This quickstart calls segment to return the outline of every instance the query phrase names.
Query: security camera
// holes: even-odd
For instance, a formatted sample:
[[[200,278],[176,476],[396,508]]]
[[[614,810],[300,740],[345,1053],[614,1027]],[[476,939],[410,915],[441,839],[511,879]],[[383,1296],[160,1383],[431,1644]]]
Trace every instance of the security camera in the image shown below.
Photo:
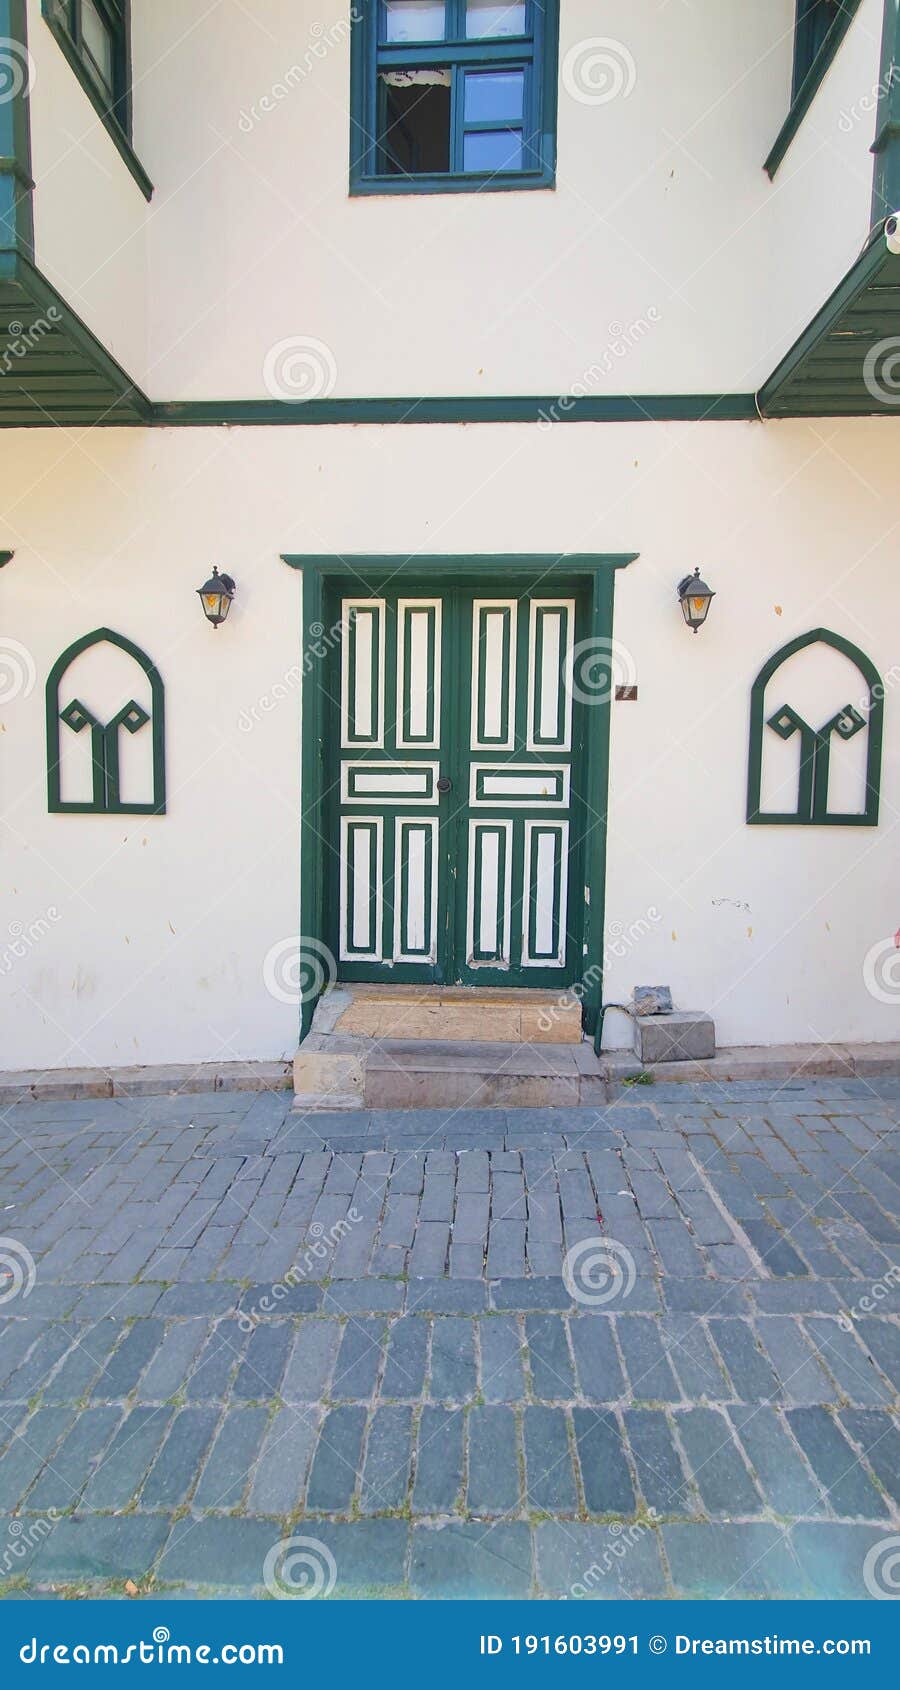
[[[900,255],[900,212],[896,212],[887,218],[885,225],[885,238],[888,250],[895,255]]]

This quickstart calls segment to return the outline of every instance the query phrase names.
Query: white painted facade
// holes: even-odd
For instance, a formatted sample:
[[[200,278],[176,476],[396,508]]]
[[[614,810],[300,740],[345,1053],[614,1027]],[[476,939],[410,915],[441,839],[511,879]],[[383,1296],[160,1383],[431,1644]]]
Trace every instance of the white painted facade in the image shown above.
[[[266,959],[299,931],[302,580],[280,554],[639,553],[616,580],[615,677],[639,696],[612,705],[604,1000],[619,1003],[640,983],[670,982],[677,1005],[713,1013],[721,1045],[888,1040],[896,1037],[897,998],[867,985],[866,958],[900,926],[895,872],[900,794],[900,696],[897,643],[897,439],[890,419],[796,421],[14,429],[0,441],[0,545],[16,553],[0,577],[5,643],[18,679],[0,712],[1,972],[0,1067],[14,1069],[283,1057],[297,1048],[297,1008],[266,979]],[[560,94],[556,191],[351,199],[347,194],[349,37],[308,0],[267,0],[264,10],[134,0],[135,148],[156,189],[146,204],[30,0],[29,41],[38,71],[31,103],[37,264],[151,399],[267,399],[266,358],[282,339],[315,337],[333,359],[332,397],[747,393],[757,388],[857,255],[868,235],[874,114],[860,106],[878,78],[883,0],[865,0],[773,184],[761,168],[789,104],[793,0],[683,7],[562,0],[560,60],[597,33],[627,45],[637,70],[633,93],[598,107]],[[745,819],[750,688],[762,664],[788,640],[820,626],[845,635],[870,658],[887,684],[879,827],[748,828]],[[153,659],[166,686],[168,805],[166,816],[48,815],[43,683],[63,649],[100,626],[129,637]],[[215,563],[238,581],[228,625],[213,634],[193,593]],[[718,595],[698,636],[684,628],[674,586],[697,565]],[[287,97],[261,101],[318,40],[327,46]],[[811,669],[793,702],[826,716],[833,696]],[[630,1042],[625,1021],[608,1016],[606,1045]],[[836,774],[852,800],[860,779],[851,762]]]

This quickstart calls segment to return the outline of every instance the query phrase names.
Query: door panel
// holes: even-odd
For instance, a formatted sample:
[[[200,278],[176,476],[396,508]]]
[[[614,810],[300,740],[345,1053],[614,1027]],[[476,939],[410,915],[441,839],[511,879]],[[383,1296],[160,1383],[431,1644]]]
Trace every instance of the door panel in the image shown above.
[[[581,884],[583,809],[577,777],[584,739],[580,708],[572,705],[572,656],[582,613],[579,595],[552,597],[537,591],[488,598],[475,586],[452,585],[442,592],[380,591],[346,596],[332,606],[341,630],[339,662],[333,658],[331,691],[339,766],[332,774],[332,836],[335,840],[333,941],[341,978],[521,986],[570,984],[580,976],[583,901],[573,890]]]

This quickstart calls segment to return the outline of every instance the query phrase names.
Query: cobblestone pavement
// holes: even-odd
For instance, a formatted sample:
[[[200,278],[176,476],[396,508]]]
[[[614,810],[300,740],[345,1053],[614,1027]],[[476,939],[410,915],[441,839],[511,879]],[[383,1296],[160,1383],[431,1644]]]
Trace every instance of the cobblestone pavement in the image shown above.
[[[18,1104],[4,1112],[0,1147],[0,1591],[105,1594],[131,1580],[140,1590],[254,1594],[306,1588],[341,1595],[852,1596],[876,1593],[885,1543],[900,1531],[900,1138],[900,1081],[807,1080],[785,1085],[648,1086],[598,1109],[292,1115],[286,1093]]]

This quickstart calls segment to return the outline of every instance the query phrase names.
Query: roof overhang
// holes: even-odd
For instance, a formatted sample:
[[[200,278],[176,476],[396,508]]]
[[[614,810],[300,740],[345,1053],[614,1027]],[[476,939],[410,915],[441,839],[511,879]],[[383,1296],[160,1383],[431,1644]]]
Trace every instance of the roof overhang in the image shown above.
[[[150,402],[56,290],[22,252],[4,251],[0,253],[0,427],[85,425],[150,421],[152,410]]]
[[[819,416],[900,416],[900,257],[889,252],[881,229],[762,387],[758,395],[759,412],[765,418]]]

